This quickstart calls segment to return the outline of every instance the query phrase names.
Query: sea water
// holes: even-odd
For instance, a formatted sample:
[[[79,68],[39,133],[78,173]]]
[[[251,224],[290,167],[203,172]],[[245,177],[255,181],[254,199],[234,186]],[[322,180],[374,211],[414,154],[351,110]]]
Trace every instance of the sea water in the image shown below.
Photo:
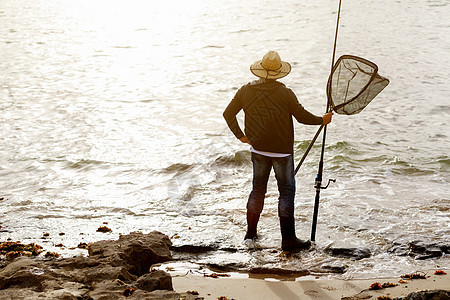
[[[234,138],[222,117],[222,112],[239,87],[255,78],[249,71],[250,64],[259,59],[269,50],[277,50],[292,66],[292,73],[281,80],[294,91],[305,108],[319,116],[325,111],[327,78],[330,71],[338,3],[326,0],[290,1],[219,1],[215,0],[165,1],[74,1],[52,0],[44,1],[2,0],[0,4],[0,176],[1,242],[9,239],[26,243],[35,242],[70,256],[86,250],[68,250],[83,242],[110,239],[134,231],[162,231],[171,237],[174,245],[215,245],[235,252],[213,251],[198,259],[200,263],[288,268],[312,270],[345,269],[344,277],[387,276],[439,267],[449,267],[449,255],[423,260],[391,252],[393,245],[405,245],[414,241],[446,244],[450,238],[449,157],[450,140],[448,130],[450,88],[448,82],[450,59],[450,2],[445,0],[381,1],[343,0],[336,54],[359,55],[376,63],[380,74],[390,79],[390,85],[357,116],[335,115],[328,129],[325,151],[324,180],[337,179],[321,195],[315,250],[290,257],[280,255],[280,236],[277,212],[277,187],[272,175],[259,229],[261,251],[247,251],[244,244],[246,203],[251,187],[252,171],[249,148]],[[309,239],[315,192],[314,183],[320,152],[320,137],[296,177],[297,185],[295,217],[298,237]],[[295,159],[300,159],[318,127],[295,124]],[[369,249],[372,256],[359,260],[330,256],[323,251],[330,246]],[[96,232],[101,225],[111,228],[111,233]],[[65,244],[65,250],[53,247],[59,243]]]

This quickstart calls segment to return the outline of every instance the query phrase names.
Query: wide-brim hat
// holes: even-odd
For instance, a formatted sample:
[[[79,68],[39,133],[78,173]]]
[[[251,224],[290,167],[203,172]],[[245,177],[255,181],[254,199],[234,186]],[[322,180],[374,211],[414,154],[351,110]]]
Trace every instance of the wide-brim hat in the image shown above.
[[[262,60],[257,61],[250,66],[250,70],[255,76],[266,79],[278,79],[284,77],[289,74],[291,70],[291,66],[289,63],[282,61],[279,55],[276,51],[269,51],[264,55]]]

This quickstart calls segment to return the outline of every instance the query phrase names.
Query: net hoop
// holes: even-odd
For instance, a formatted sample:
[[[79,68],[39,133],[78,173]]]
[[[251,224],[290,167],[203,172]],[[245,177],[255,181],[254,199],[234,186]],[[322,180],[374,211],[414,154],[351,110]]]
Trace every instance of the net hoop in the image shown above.
[[[340,113],[345,113],[345,110],[340,110],[350,104],[359,98],[362,94],[366,92],[366,91],[376,78],[382,77],[378,74],[378,66],[374,63],[364,58],[352,55],[342,55],[337,61],[334,65],[328,79],[327,86],[327,94],[328,102],[331,107],[335,112]],[[336,70],[340,65],[343,60],[350,60],[359,62],[366,65],[372,69],[372,73],[369,80],[367,82],[359,91],[356,95],[342,103],[335,105],[332,94],[333,75]]]

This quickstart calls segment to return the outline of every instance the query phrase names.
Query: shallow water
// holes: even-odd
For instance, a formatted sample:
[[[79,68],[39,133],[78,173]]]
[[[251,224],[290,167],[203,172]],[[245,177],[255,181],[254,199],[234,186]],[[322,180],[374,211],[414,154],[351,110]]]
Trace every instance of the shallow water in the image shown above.
[[[241,85],[253,79],[247,67],[270,49],[278,50],[281,56],[294,65],[291,74],[282,81],[294,90],[304,106],[317,115],[325,110],[325,86],[330,67],[337,5],[332,1],[284,1],[283,7],[272,1],[166,1],[162,4],[152,1],[35,1],[3,0],[0,5],[0,40],[2,56],[0,63],[0,156],[1,240],[36,241],[49,249],[60,242],[74,248],[78,243],[117,237],[119,233],[159,230],[171,236],[175,245],[214,245],[238,249],[237,254],[217,251],[201,257],[201,262],[305,268],[314,271],[323,266],[346,266],[345,277],[389,276],[438,266],[449,267],[448,254],[436,259],[418,260],[388,252],[395,242],[403,244],[416,240],[432,243],[447,243],[450,238],[450,204],[448,183],[450,167],[448,126],[450,89],[447,83],[450,47],[450,3],[446,1],[371,2],[343,1],[337,53],[362,56],[378,64],[381,75],[390,78],[390,85],[358,116],[336,116],[328,129],[324,178],[335,178],[338,182],[322,192],[316,250],[292,257],[271,253],[280,243],[277,213],[277,192],[273,176],[259,228],[262,246],[268,251],[247,252],[242,244],[245,225],[245,207],[251,181],[250,149],[236,141],[222,118],[222,111]],[[317,142],[297,176],[296,218],[298,236],[309,238],[315,192],[313,188],[320,150]],[[329,245],[368,248],[373,256],[357,261],[329,256],[322,251]],[[296,162],[300,159],[317,128],[296,124]],[[109,234],[95,232],[104,223],[114,231]],[[50,232],[50,239],[40,239],[44,232]],[[64,256],[83,250],[65,250]]]

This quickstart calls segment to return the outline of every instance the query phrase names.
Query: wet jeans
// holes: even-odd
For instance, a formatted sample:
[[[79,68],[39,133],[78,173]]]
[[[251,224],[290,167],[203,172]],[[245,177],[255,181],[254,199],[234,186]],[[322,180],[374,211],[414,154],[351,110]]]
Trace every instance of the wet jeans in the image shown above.
[[[279,195],[278,210],[278,215],[281,217],[292,217],[294,213],[295,182],[294,175],[294,166],[293,155],[280,158],[273,158],[251,152],[253,167],[253,188],[249,196],[247,207],[248,212],[259,215],[262,212],[264,204],[264,200],[267,189],[267,184],[272,167],[273,167],[278,186]]]

